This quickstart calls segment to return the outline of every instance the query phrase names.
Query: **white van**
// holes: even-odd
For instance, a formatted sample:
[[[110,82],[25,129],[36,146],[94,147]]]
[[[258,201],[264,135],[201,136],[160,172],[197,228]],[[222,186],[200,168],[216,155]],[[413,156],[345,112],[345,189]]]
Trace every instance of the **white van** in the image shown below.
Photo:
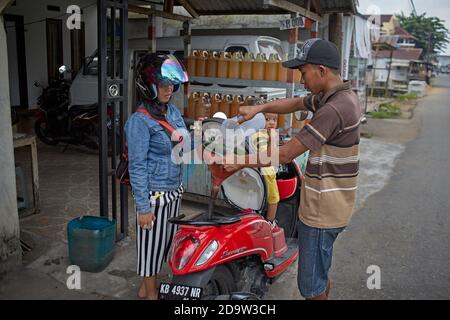
[[[223,51],[230,52],[235,52],[239,51],[244,53],[251,52],[256,54],[260,53],[264,53],[268,56],[273,53],[277,53],[282,59],[285,55],[285,51],[280,40],[276,38],[267,36],[241,35],[222,35],[218,36],[191,36],[191,46],[192,50]],[[157,51],[168,53],[171,53],[180,58],[184,56],[184,37],[166,37],[164,38],[157,38],[156,43]],[[138,49],[146,49],[148,46],[148,40],[143,38],[139,39],[129,39],[129,48]]]

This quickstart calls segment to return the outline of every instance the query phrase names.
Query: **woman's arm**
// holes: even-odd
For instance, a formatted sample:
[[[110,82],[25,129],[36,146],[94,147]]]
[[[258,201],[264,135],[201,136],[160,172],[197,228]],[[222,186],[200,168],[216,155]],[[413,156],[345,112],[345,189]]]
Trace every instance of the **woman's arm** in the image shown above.
[[[128,145],[128,149],[129,167],[128,167],[133,194],[136,206],[136,210],[138,214],[145,214],[150,212],[149,193],[148,186],[147,157],[150,138],[151,138],[149,130],[144,120],[137,115],[130,118],[125,127],[126,136]]]

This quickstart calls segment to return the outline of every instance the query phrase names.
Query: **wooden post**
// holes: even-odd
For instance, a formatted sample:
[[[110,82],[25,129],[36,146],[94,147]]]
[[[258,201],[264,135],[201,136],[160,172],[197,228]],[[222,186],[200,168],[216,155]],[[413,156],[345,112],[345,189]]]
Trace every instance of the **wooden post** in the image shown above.
[[[319,22],[317,21],[315,21],[312,26],[311,29],[311,38],[318,38],[319,34],[318,31]]]
[[[40,210],[40,194],[38,167],[37,146],[36,139],[34,135],[32,138],[31,145],[32,171],[33,187],[34,201],[35,213],[38,214]]]
[[[173,13],[174,1],[175,0],[164,0],[164,4],[163,11],[170,13]]]
[[[288,60],[294,59],[296,57],[297,47],[297,43],[299,40],[299,32],[298,28],[288,30],[288,39],[289,47]],[[289,69],[287,73],[287,81],[288,85],[287,86],[286,97],[289,98],[293,97],[295,87],[294,70]],[[285,130],[289,128],[288,133],[290,137],[292,130],[293,114],[289,114],[291,115],[287,115],[284,126]],[[290,18],[296,18],[298,14],[292,13]]]
[[[341,13],[338,13],[330,15],[329,28],[329,40],[335,44],[336,44],[341,55],[342,57],[343,53],[343,30],[342,32],[343,24],[343,14]],[[341,73],[342,71],[342,67],[344,66],[341,66]]]
[[[185,21],[183,24],[182,36],[184,37],[184,62],[185,66],[187,66],[188,58],[191,53],[191,24],[189,21]],[[186,115],[186,109],[188,105],[189,91],[189,83],[186,83],[183,87],[184,93],[184,97],[183,114]]]
[[[376,76],[376,70],[377,70],[376,66],[377,60],[377,55],[378,57],[380,47],[378,46],[377,46],[375,55],[373,61],[373,66],[372,71],[373,69],[372,82],[372,86],[371,90],[370,97],[373,97],[374,92],[374,88]]]
[[[389,64],[388,75],[385,88],[385,97],[387,97],[389,92],[389,84],[391,72],[393,56],[394,51],[392,49],[390,56],[390,62]]]
[[[149,47],[148,45],[149,52],[153,53],[156,52],[156,16],[154,15],[149,15],[148,18],[148,33]]]

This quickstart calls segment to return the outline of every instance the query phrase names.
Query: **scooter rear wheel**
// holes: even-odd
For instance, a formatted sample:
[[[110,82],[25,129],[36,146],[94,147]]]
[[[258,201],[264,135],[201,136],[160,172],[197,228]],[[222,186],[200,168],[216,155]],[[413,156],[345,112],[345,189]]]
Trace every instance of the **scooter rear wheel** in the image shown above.
[[[223,295],[228,295],[236,291],[236,284],[233,275],[228,267],[223,265],[218,265],[215,270],[213,274],[204,289],[203,295],[203,299],[208,300],[214,299],[218,296]]]

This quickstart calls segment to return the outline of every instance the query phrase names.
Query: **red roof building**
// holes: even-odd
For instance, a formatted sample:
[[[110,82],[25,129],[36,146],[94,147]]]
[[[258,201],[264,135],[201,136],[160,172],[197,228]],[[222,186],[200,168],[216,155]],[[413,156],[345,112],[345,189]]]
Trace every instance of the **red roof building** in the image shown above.
[[[393,51],[393,59],[402,60],[420,60],[421,57],[423,52],[423,49],[419,48],[400,48],[400,49]],[[391,51],[380,51],[376,57],[376,58],[380,59],[387,58],[389,59],[391,55]]]

